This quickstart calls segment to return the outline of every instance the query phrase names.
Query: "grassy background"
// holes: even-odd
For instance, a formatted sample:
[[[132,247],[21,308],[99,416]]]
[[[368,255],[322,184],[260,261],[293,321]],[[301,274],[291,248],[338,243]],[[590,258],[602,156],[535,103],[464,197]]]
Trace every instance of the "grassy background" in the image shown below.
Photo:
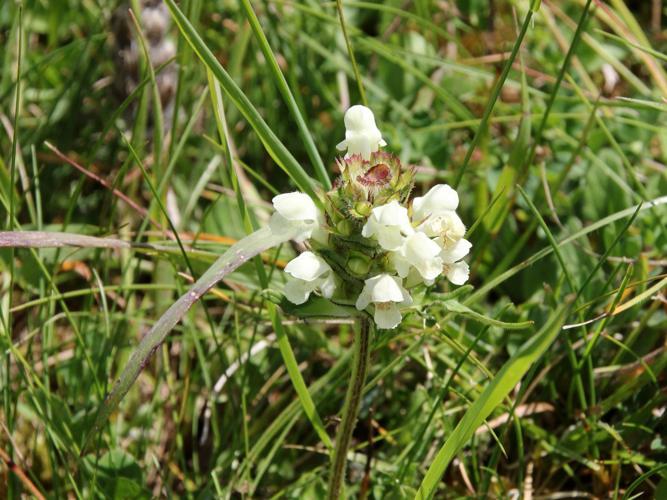
[[[427,298],[423,312],[410,314],[400,330],[377,335],[348,476],[349,494],[380,498],[412,498],[440,447],[466,411],[512,354],[556,315],[568,296],[579,295],[564,323],[596,322],[565,329],[446,469],[437,498],[479,497],[574,498],[667,497],[665,418],[667,212],[646,202],[667,194],[667,134],[666,7],[659,1],[593,1],[584,20],[585,1],[393,1],[378,3],[345,1],[344,13],[364,92],[392,152],[418,167],[418,192],[437,182],[458,183],[462,219],[472,227],[471,282],[456,298],[482,316],[447,309],[442,294],[451,292],[444,283]],[[271,194],[295,189],[239,109],[223,93],[224,121],[209,97],[214,81],[174,25],[167,38],[175,43],[176,64],[149,68],[136,41],[137,72],[118,65],[112,18],[118,2],[11,0],[0,4],[0,203],[4,228],[118,237],[153,245],[129,250],[71,249],[1,249],[0,496],[16,498],[31,487],[52,497],[318,497],[324,495],[329,453],[302,410],[276,342],[264,299],[282,288],[281,266],[296,253],[289,245],[263,255],[266,278],[251,264],[228,277],[171,333],[87,454],[79,455],[100,404],[137,342],[159,316],[229,244],[247,234],[238,192],[259,226],[267,219]],[[183,0],[179,6],[220,63],[304,170],[316,177],[318,160],[333,175],[336,143],[343,138],[342,112],[361,98],[334,2],[252,2],[252,6],[317,150],[308,149],[240,2]],[[281,320],[329,435],[333,436],[345,389],[353,327],[349,321],[300,321],[285,313]],[[536,9],[500,93],[493,92],[532,3]],[[509,330],[490,320],[535,322],[533,329]],[[187,262],[167,228],[176,227],[186,247]],[[548,255],[540,251],[574,234],[575,238]],[[95,176],[83,175],[72,162]]]

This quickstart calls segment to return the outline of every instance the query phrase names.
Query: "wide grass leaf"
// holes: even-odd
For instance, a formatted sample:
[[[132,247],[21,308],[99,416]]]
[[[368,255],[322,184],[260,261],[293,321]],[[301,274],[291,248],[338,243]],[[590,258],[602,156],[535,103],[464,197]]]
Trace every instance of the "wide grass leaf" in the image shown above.
[[[141,371],[146,365],[152,355],[162,343],[168,334],[202,296],[227,275],[252,258],[264,251],[288,240],[295,236],[298,229],[293,230],[293,234],[286,233],[277,235],[268,228],[263,228],[249,235],[232,246],[199,278],[191,288],[174,303],[169,308],[158,320],[133,352],[124,370],[100,409],[93,427],[84,446],[84,451],[86,446],[104,424],[134,383]]]

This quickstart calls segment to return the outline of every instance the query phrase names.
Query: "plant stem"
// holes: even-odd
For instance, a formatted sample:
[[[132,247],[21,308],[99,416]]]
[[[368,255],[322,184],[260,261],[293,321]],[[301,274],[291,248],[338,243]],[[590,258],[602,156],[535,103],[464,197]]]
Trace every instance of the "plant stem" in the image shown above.
[[[328,500],[339,500],[344,484],[346,459],[349,446],[357,419],[360,401],[367,371],[370,354],[370,342],[372,323],[368,318],[362,318],[360,333],[355,336],[353,365],[343,410],[342,421],[336,437],[333,459],[331,465],[329,480]]]

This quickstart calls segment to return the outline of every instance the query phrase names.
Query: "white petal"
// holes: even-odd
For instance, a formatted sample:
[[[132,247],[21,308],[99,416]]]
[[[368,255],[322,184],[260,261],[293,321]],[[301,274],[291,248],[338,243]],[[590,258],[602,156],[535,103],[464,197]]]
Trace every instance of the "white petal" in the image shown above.
[[[292,221],[288,220],[279,213],[275,212],[271,217],[269,222],[269,226],[272,232],[277,235],[292,233],[296,230],[298,230],[297,234],[292,238],[297,242],[301,242],[311,237],[313,231],[316,227],[316,223],[311,223],[299,221]]]
[[[414,234],[414,230],[411,225],[408,215],[407,209],[394,200],[387,204],[377,207],[373,209],[369,218],[362,229],[362,236],[369,238],[373,236],[377,237],[378,241],[383,248],[390,251],[397,250],[403,243],[402,235]]]
[[[456,210],[459,202],[458,195],[455,190],[448,185],[444,184],[434,185],[423,197],[416,197],[413,201],[413,212],[415,220],[421,220],[431,214],[438,215],[446,211],[451,211]]]
[[[452,248],[448,249],[442,251],[441,256],[445,264],[452,264],[464,258],[469,252],[472,245],[469,241],[464,239],[460,239]]]
[[[359,131],[368,128],[376,127],[374,115],[372,111],[368,107],[361,105],[354,105],[347,110],[344,116],[345,129]]]
[[[462,285],[468,280],[469,276],[469,267],[467,263],[463,261],[461,261],[446,267],[446,276],[450,282],[456,285]]]
[[[376,305],[375,309],[374,318],[377,327],[383,329],[392,329],[399,325],[402,319],[401,313],[396,305],[392,303],[387,304]]]
[[[365,288],[368,288],[370,295],[370,301],[374,303],[391,302],[401,302],[404,300],[403,289],[399,278],[386,274],[380,274],[365,281]]]
[[[360,294],[355,304],[356,309],[361,311],[367,308],[371,301],[371,294],[370,289],[365,285]]]
[[[462,238],[465,234],[466,228],[459,216],[453,211],[446,211],[440,214],[428,216],[418,228],[418,229],[426,234],[430,237],[441,237],[445,243],[455,242]]]
[[[377,151],[380,146],[387,145],[382,139],[381,131],[376,126],[374,115],[371,110],[364,106],[356,105],[349,108],[346,112],[344,118],[346,129],[345,140],[338,144],[337,148],[341,150],[347,149],[346,157],[355,154],[360,154],[364,160],[370,160],[371,153]]]
[[[441,274],[443,261],[440,257],[441,249],[438,244],[426,236],[426,234],[420,232],[409,236],[406,240],[403,252],[407,261],[418,270],[421,276],[426,280],[432,280]]]
[[[436,242],[432,240],[425,234],[421,232],[412,234],[406,239],[405,246],[405,257],[414,264],[415,263],[421,260],[431,259],[439,255],[441,251],[440,247]]]
[[[378,232],[378,223],[376,218],[372,215],[370,216],[362,228],[361,235],[366,238],[370,238]]]
[[[297,305],[305,303],[313,290],[312,283],[296,279],[289,279],[285,285],[284,292],[285,297],[291,302]]]
[[[372,211],[372,215],[377,221],[379,225],[388,225],[397,226],[403,229],[411,227],[407,209],[399,204],[395,199],[389,203],[375,208]]]
[[[405,288],[401,287],[401,291],[403,296],[403,300],[398,304],[401,306],[408,306],[412,304],[413,300],[411,296],[407,290]]]
[[[323,297],[330,299],[333,295],[335,291],[336,287],[336,282],[335,277],[333,273],[329,273],[326,278],[323,282],[318,285],[320,289]]]
[[[331,270],[330,266],[320,257],[309,251],[307,251],[302,253],[286,265],[285,271],[293,277],[305,281],[312,281],[318,278],[325,273]]]
[[[292,221],[304,221],[315,222],[319,220],[319,211],[312,199],[306,194],[299,192],[293,192],[277,195],[272,199],[273,205],[276,211],[286,219]]]
[[[404,239],[399,228],[391,226],[387,226],[379,230],[377,234],[378,242],[382,248],[389,251],[393,251],[399,249],[403,244]]]
[[[397,273],[401,278],[405,278],[408,274],[410,269],[410,262],[403,256],[401,252],[392,252],[390,256],[391,261]]]
[[[424,280],[432,282],[436,278],[442,273],[443,269],[443,261],[438,257],[431,260],[421,262],[415,266],[418,271]]]

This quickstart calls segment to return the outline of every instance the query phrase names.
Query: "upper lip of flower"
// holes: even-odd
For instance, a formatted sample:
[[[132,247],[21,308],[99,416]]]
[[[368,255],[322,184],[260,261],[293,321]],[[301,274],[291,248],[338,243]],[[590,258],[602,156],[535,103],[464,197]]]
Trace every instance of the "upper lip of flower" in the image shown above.
[[[306,194],[299,192],[292,192],[275,196],[272,200],[276,212],[272,216],[269,223],[271,230],[276,234],[297,230],[298,234],[294,237],[295,241],[302,241],[311,237],[316,232],[315,238],[322,231],[318,229],[324,224],[324,215],[317,207],[312,199]]]
[[[440,184],[433,186],[423,197],[415,197],[412,202],[413,220],[424,220],[430,215],[439,215],[449,211],[455,211],[458,206],[459,200],[458,195],[455,190],[446,184]]]
[[[411,305],[412,299],[407,291],[402,285],[401,279],[391,275],[384,273],[375,276],[366,280],[363,289],[356,302],[355,307],[359,310],[365,310],[372,302],[375,306],[374,318],[376,323],[380,328],[394,328],[401,322],[401,316],[398,305]]]
[[[288,263],[285,268],[285,272],[289,274],[293,277],[305,281],[312,281],[320,277],[325,273],[331,271],[331,267],[321,258],[312,252],[308,251],[305,251]]]
[[[373,236],[377,237],[379,243],[382,248],[386,250],[396,250],[400,248],[403,243],[403,236],[412,234],[414,230],[410,222],[407,209],[394,200],[389,203],[373,209],[370,216],[362,229],[362,236],[369,238]]]
[[[336,282],[332,269],[322,258],[310,251],[306,251],[290,261],[285,268],[285,272],[289,274],[291,278],[285,286],[285,296],[292,302],[298,305],[306,301],[312,292],[318,288],[320,289],[324,297],[329,298],[333,295],[336,287]]]
[[[278,213],[286,219],[292,221],[317,221],[319,211],[312,199],[306,194],[297,191],[278,195],[272,199],[273,206]]]

